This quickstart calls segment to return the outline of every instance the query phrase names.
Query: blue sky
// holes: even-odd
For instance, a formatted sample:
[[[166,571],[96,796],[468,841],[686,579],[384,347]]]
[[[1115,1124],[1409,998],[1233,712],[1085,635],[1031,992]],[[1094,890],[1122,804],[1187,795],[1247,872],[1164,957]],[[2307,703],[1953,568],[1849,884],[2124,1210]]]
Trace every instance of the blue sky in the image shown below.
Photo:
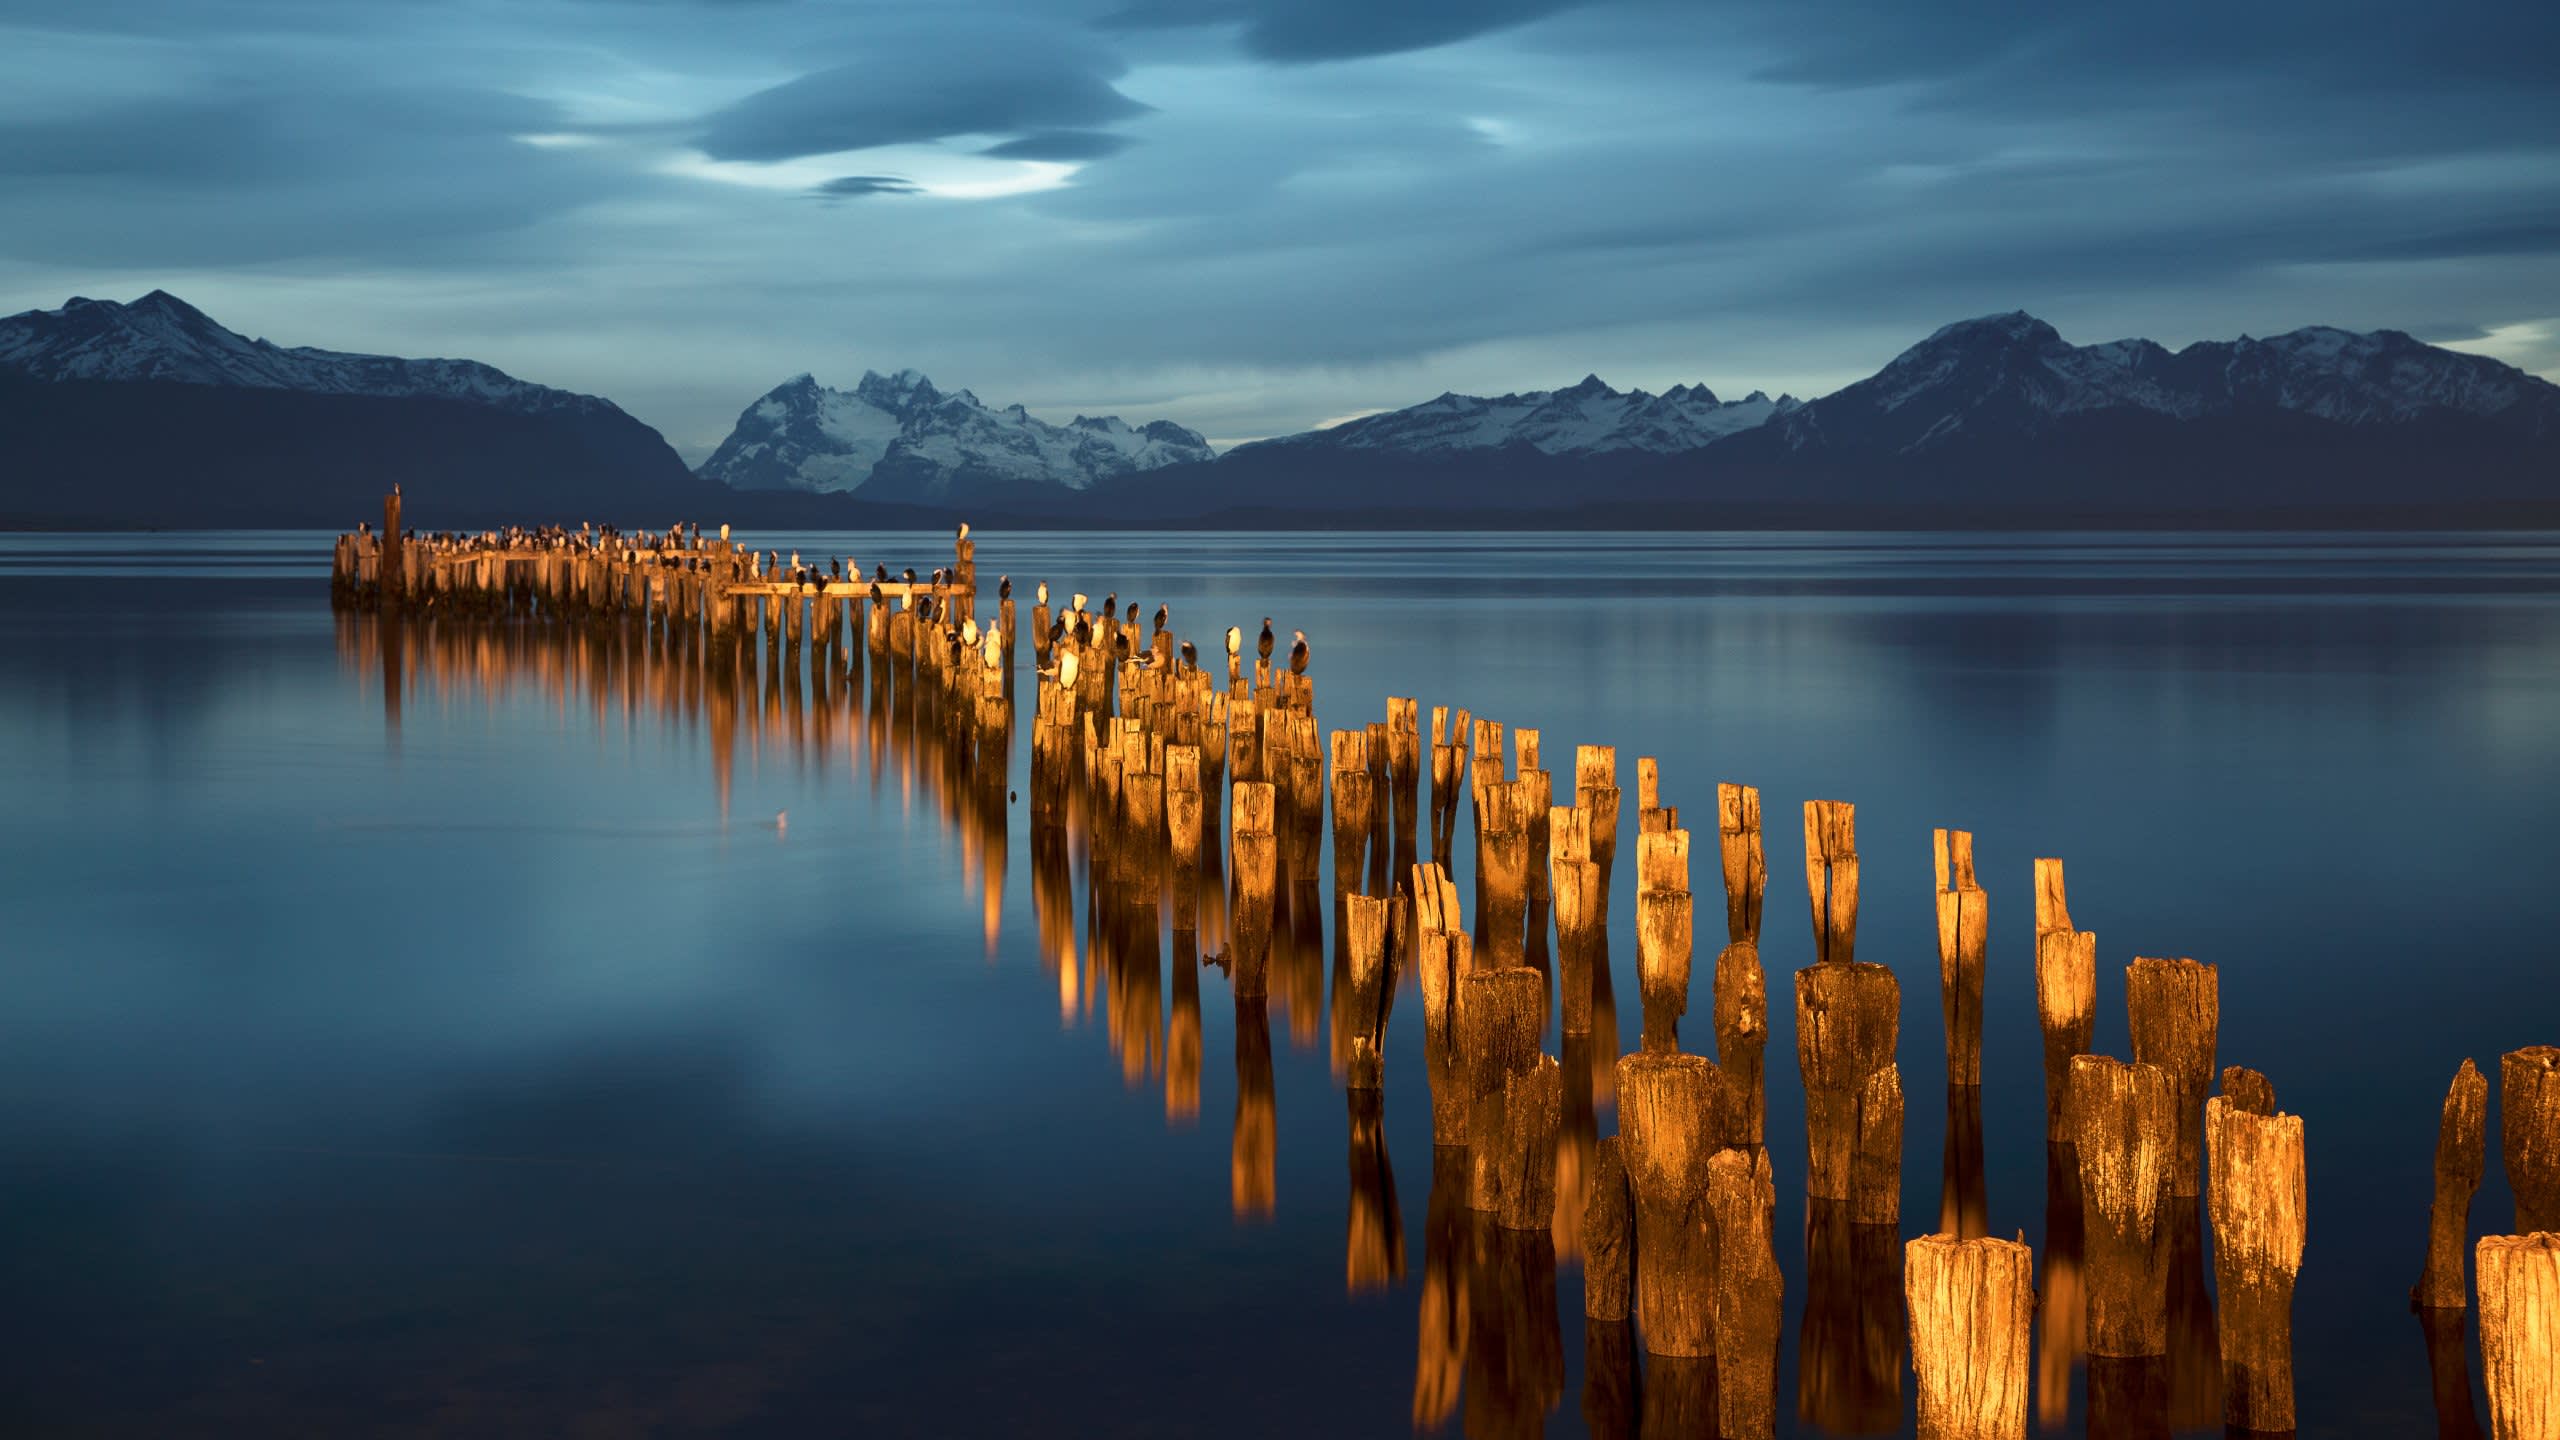
[[[932,0],[921,4],[723,0],[0,0],[0,311],[170,288],[235,328],[290,344],[481,358],[531,379],[609,395],[698,459],[757,394],[799,370],[846,387],[866,368],[916,367],[994,403],[1184,421],[1224,444],[1457,391],[1546,388],[1594,371],[1616,384],[1816,393],[1861,376],[1945,320],[2025,307],[2083,342],[2141,333],[2171,344],[2320,323],[2404,329],[2560,376],[2560,5],[2459,0],[2422,11],[2352,0],[2021,7],[1970,0],[1602,0]]]

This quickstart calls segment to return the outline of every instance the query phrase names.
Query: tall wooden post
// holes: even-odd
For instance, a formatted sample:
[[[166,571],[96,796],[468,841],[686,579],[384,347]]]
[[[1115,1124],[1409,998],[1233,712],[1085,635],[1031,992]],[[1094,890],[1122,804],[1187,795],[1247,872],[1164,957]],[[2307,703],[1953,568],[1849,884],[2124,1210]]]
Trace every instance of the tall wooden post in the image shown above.
[[[1769,1034],[1766,980],[1754,943],[1746,939],[1729,944],[1717,957],[1713,979],[1716,1051],[1734,1106],[1735,1143],[1754,1147],[1764,1144],[1765,1111],[1765,1050]]]
[[[1720,855],[1726,898],[1729,942],[1757,944],[1767,877],[1761,825],[1760,796],[1756,788],[1721,782],[1718,786],[1718,808]]]
[[[2083,1193],[2089,1308],[2088,1348],[2093,1355],[2113,1357],[2164,1356],[2167,1352],[2167,1302],[2164,1247],[2159,1244],[2169,1169],[2173,1163],[2176,1121],[2168,1078],[2157,1066],[2083,1054],[2072,1061],[2072,1109]]]
[[[2452,1082],[2443,1106],[2434,1160],[2434,1192],[2431,1206],[2428,1251],[2420,1281],[2412,1290],[2412,1303],[2423,1309],[2464,1309],[2468,1302],[2465,1252],[2470,1208],[2484,1171],[2487,1081],[2470,1059],[2465,1058]]]
[[[2048,1143],[2073,1144],[2076,1129],[2068,1112],[2073,1057],[2089,1052],[2094,1036],[2095,974],[2095,935],[2073,930],[2066,902],[2063,863],[2060,859],[2037,859],[2034,863],[2036,903],[2036,985],[2043,1046],[2047,1133]]]
[[[2176,1120],[2176,1149],[2169,1179],[2172,1195],[2191,1198],[2200,1192],[2202,1108],[2213,1077],[2218,1028],[2218,973],[2216,967],[2185,959],[2136,958],[2127,969],[2127,1001],[2134,1060],[2159,1067],[2169,1083]]]
[[[1622,1153],[1637,1214],[1637,1306],[1647,1350],[1663,1356],[1714,1355],[1716,1247],[1709,1188],[1711,1158],[1726,1140],[1721,1117],[1728,1112],[1721,1075],[1712,1061],[1692,1055],[1639,1052],[1621,1057],[1617,1067]]]
[[[2532,1046],[2505,1054],[2501,1063],[2502,1158],[2516,1204],[2517,1233],[2560,1232],[2560,1046]]]
[[[2289,1432],[2295,1429],[2290,1318],[2294,1285],[2304,1244],[2307,1195],[2301,1118],[2252,1111],[2222,1095],[2207,1102],[2209,1193],[2214,1234],[2226,1424],[2237,1431]]]
[[[1775,1200],[1770,1161],[1765,1147],[1719,1149],[1709,1162],[1709,1198],[1716,1234],[1715,1342],[1718,1359],[1719,1435],[1734,1440],[1752,1440],[1774,1434],[1776,1365],[1783,1319],[1784,1279],[1775,1255],[1772,1231]]]
[[[1937,880],[1936,913],[1949,1086],[1979,1087],[1987,918],[1986,896],[1975,880],[1971,832],[1939,829],[1932,832]]]
[[[1853,805],[1848,802],[1815,800],[1804,802],[1805,867],[1817,962],[1843,963],[1854,960],[1859,884]]]
[[[392,491],[384,497],[384,524],[378,568],[379,601],[384,608],[398,608],[404,601],[407,587],[405,545],[402,527],[402,494],[396,484]]]

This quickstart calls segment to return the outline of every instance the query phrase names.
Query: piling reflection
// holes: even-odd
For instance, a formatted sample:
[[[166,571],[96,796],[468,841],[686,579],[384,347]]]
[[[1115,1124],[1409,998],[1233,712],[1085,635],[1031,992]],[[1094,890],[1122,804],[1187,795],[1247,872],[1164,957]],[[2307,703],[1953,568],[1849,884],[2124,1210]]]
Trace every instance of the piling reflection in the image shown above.
[[[1438,1428],[1456,1413],[1462,1390],[1472,1312],[1469,1299],[1469,1236],[1473,1221],[1468,1205],[1472,1161],[1465,1146],[1435,1145],[1424,1227],[1424,1272],[1420,1292],[1412,1419],[1417,1431]]]
[[[1268,1218],[1276,1207],[1276,1101],[1267,1004],[1260,999],[1240,998],[1235,1003],[1235,1068],[1237,1087],[1231,1165],[1231,1202],[1233,1213],[1240,1219]]]
[[[1558,1312],[1555,1251],[1547,1231],[1502,1228],[1485,1212],[1468,1212],[1465,1221],[1472,1263],[1467,1296],[1471,1308],[1463,1428],[1470,1440],[1500,1440],[1541,1435],[1547,1414],[1560,1406],[1564,1373]]]
[[[2416,1311],[2423,1337],[2440,1440],[2480,1440],[2483,1435],[2474,1401],[2466,1344],[2467,1309],[2420,1307]]]
[[[1404,1229],[1384,1133],[1384,1099],[1376,1089],[1353,1089],[1347,1092],[1349,1131],[1349,1194],[1345,1244],[1346,1288],[1351,1294],[1386,1288],[1403,1279],[1406,1270]]]
[[[1942,1192],[1938,1232],[1962,1239],[1981,1238],[1988,1234],[1984,1144],[1982,1129],[1982,1094],[1979,1086],[1949,1086],[1946,1093],[1946,1124],[1942,1163]]]
[[[2116,1357],[2092,1355],[2087,1366],[2088,1387],[2087,1434],[2090,1440],[2166,1440],[2172,1433],[2170,1418],[2170,1363],[2164,1356]]]
[[[2035,1329],[2034,1410],[2039,1429],[2059,1430],[2068,1423],[2073,1375],[2086,1351],[2086,1293],[2083,1272],[2083,1197],[2078,1152],[2075,1146],[2049,1143],[2046,1148],[2046,1249],[2038,1259],[2039,1292]]]
[[[2172,1428],[2183,1431],[2214,1428],[2224,1423],[2223,1375],[2215,1302],[2208,1288],[2203,1238],[2203,1206],[2200,1198],[2163,1195],[2162,1242],[2166,1252],[2169,1353],[2169,1418]]]
[[[1806,1296],[1799,1340],[1799,1418],[1834,1432],[1855,1435],[1891,1433],[1900,1426],[1906,1333],[1900,1236],[1895,1226],[1855,1223],[1853,1202],[1807,1197]]]
[[[1630,1320],[1588,1319],[1585,1323],[1584,1380],[1581,1407],[1584,1423],[1593,1440],[1637,1440],[1641,1404],[1641,1378],[1637,1367],[1635,1330]]]

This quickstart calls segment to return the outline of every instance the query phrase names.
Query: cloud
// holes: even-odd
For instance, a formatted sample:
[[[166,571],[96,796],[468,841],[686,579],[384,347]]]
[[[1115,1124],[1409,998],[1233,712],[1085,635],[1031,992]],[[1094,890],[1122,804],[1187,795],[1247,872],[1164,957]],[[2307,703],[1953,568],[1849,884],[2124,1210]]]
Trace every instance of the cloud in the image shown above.
[[[829,180],[816,187],[812,193],[829,198],[859,197],[879,195],[910,195],[922,193],[921,187],[902,177],[885,175],[849,175]]]
[[[1116,57],[1096,45],[1028,26],[1010,33],[972,34],[963,25],[949,32],[917,32],[855,60],[813,72],[748,96],[709,115],[694,143],[715,160],[770,161],[968,135],[989,135],[1106,125],[1145,113],[1148,107],[1120,92],[1112,83],[1123,67]]]
[[[1130,136],[1104,131],[1078,130],[1053,130],[1036,132],[988,147],[978,153],[991,158],[1068,162],[1092,161],[1119,154],[1135,142]]]
[[[1401,0],[1384,4],[1371,0],[1138,0],[1104,17],[1104,25],[1137,30],[1211,25],[1239,27],[1246,52],[1260,59],[1293,63],[1344,60],[1431,48],[1510,28],[1571,9],[1589,0]]]

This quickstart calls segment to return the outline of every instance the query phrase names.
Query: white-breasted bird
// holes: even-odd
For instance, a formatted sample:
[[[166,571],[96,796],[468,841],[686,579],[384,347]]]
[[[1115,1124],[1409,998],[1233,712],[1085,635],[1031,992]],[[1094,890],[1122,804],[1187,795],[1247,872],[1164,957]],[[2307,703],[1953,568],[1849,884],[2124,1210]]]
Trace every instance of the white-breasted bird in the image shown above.
[[[1226,632],[1226,652],[1232,658],[1240,656],[1242,647],[1242,632],[1240,627],[1230,626]]]

